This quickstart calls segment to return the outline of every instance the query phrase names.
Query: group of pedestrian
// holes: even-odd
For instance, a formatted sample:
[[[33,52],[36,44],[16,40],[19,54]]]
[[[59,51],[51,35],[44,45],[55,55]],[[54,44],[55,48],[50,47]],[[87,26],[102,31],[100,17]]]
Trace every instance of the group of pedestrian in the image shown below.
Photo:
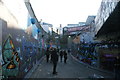
[[[59,55],[60,57],[61,63],[64,56],[64,63],[66,63],[67,59],[67,52],[64,50],[62,50],[58,51],[60,50],[52,47],[49,48],[47,48],[45,55],[46,53],[46,60],[48,64],[49,60],[50,60],[51,63],[52,61],[53,65],[53,74],[57,74],[56,70],[58,59],[59,61]],[[50,58],[51,59],[49,59],[49,58]]]

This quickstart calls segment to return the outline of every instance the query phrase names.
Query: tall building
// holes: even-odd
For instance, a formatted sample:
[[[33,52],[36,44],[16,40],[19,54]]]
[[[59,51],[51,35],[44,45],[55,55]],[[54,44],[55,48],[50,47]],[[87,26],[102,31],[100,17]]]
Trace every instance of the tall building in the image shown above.
[[[67,24],[67,27],[75,27],[79,26],[79,24]]]
[[[78,22],[79,26],[83,26],[86,25],[86,22],[79,22],[79,24]]]
[[[92,24],[92,22],[94,22],[96,16],[88,16],[88,17],[85,24],[88,25]]]
[[[48,33],[50,32],[51,34],[53,25],[45,22],[41,22],[39,23],[44,30],[45,31]]]
[[[112,33],[116,32],[114,31],[119,32],[118,30],[120,30],[119,27],[119,23],[120,19],[119,21],[120,17],[119,14],[120,14],[119,10],[120,6],[119,8],[120,4],[120,1],[118,0],[102,0],[101,5],[98,11],[97,15],[95,19],[95,33],[98,38],[100,35],[103,35],[105,40],[105,36],[109,36],[105,34]]]
[[[95,20],[95,33],[96,37],[95,35],[96,40],[100,41],[100,42],[104,44],[101,44],[101,47],[104,47],[104,49],[99,47],[98,49],[99,57],[99,67],[105,69],[112,71],[114,71],[115,67],[113,63],[115,62],[114,58],[118,56],[119,56],[120,50],[119,52],[120,44],[119,46],[120,42],[120,1],[118,0],[102,0],[101,5],[98,11],[98,13]]]

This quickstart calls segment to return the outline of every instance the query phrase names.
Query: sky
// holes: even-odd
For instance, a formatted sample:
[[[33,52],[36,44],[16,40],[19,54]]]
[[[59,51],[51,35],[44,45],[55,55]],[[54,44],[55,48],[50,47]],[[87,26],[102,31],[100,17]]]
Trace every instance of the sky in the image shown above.
[[[53,27],[57,27],[56,28],[60,26],[61,23],[63,28],[65,26],[68,24],[78,24],[80,22],[85,22],[88,16],[91,15],[97,15],[98,10],[100,6],[102,0],[30,0],[32,6],[36,16],[39,21],[42,19],[42,22],[44,22],[48,23],[53,24]]]

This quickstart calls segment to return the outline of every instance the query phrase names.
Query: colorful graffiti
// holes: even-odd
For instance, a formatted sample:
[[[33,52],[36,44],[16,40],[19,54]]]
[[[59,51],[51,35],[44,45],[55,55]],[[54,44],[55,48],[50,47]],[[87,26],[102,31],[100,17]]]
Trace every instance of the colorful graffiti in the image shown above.
[[[22,72],[23,71],[26,73],[35,65],[38,59],[39,57],[40,59],[40,54],[37,53],[40,53],[39,46],[37,43],[38,43],[38,41],[31,37],[30,39],[29,39],[25,37],[22,41],[22,53],[24,53],[20,56],[23,56],[22,61],[23,63],[21,64],[24,64],[24,71],[22,68]]]
[[[28,14],[28,19],[26,22],[26,19],[24,18],[22,19],[25,19],[25,21],[21,22],[17,16],[14,16],[17,14],[15,14],[10,10],[6,8],[5,9],[3,4],[3,7],[0,7],[1,8],[3,8],[2,10],[3,10],[7,13],[1,17],[0,18],[3,19],[2,22],[2,26],[0,26],[0,27],[2,31],[2,38],[0,39],[3,44],[4,45],[0,44],[2,49],[0,53],[2,56],[2,61],[0,56],[0,64],[2,65],[2,69],[0,69],[2,71],[2,75],[7,77],[10,76],[14,76],[18,78],[23,78],[29,71],[38,61],[43,55],[42,48],[42,41],[41,44],[39,42],[41,41],[38,40],[41,33],[39,29],[39,32],[36,23],[35,25],[36,22],[34,18],[35,17],[31,17],[32,14],[29,14],[28,11],[24,13],[27,14]],[[27,30],[26,27],[31,27],[30,30],[28,29],[31,34],[27,34]],[[8,20],[10,19],[5,16],[10,17],[11,20]],[[27,15],[25,16],[26,18],[27,16]],[[10,34],[9,36],[7,35]],[[24,27],[24,31],[23,29]],[[21,10],[20,11],[21,13]],[[14,14],[11,14],[12,13]],[[26,24],[27,23],[27,26]],[[39,36],[38,34],[39,33]],[[3,41],[5,42],[2,42]]]
[[[2,72],[3,76],[17,76],[19,69],[19,63],[20,59],[18,55],[18,53],[15,49],[15,47],[13,43],[11,35],[9,35],[5,42],[4,41],[2,53],[4,64],[2,66]]]

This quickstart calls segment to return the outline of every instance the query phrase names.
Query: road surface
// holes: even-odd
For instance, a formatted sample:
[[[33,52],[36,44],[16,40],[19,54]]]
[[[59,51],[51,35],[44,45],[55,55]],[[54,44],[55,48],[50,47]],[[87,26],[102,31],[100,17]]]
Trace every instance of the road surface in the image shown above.
[[[107,73],[94,69],[87,67],[89,66],[84,65],[81,63],[80,63],[77,61],[76,61],[69,53],[68,58],[66,65],[64,62],[60,62],[60,60],[58,61],[57,70],[58,74],[57,75],[53,75],[52,72],[52,63],[49,62],[48,64],[46,61],[46,57],[44,57],[42,61],[41,61],[37,67],[31,74],[29,77],[30,78],[78,78],[83,79],[87,80],[86,79],[95,76],[93,77],[109,78],[113,78],[113,74]]]

